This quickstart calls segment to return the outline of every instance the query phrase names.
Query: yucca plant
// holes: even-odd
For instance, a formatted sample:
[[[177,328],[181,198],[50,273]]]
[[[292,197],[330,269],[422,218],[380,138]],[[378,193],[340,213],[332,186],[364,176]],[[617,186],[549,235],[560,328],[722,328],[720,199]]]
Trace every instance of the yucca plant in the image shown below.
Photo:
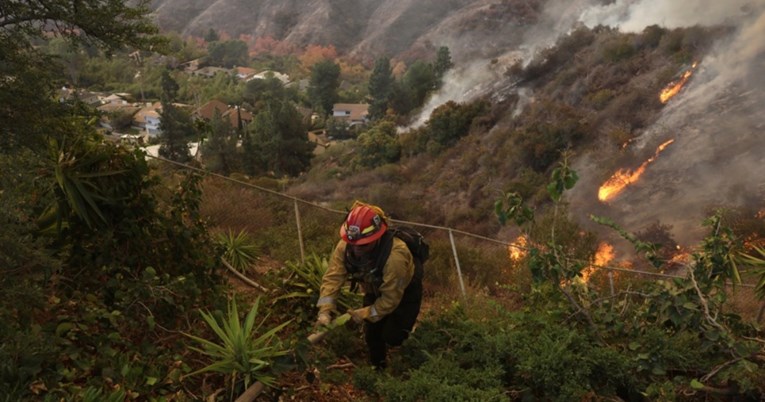
[[[268,370],[275,358],[286,355],[290,350],[283,349],[276,334],[293,320],[287,321],[260,334],[264,324],[268,318],[268,314],[256,324],[256,319],[259,313],[260,297],[256,300],[242,323],[240,320],[235,297],[229,302],[227,316],[218,321],[210,312],[199,311],[204,320],[217,336],[218,340],[214,342],[200,337],[185,333],[183,334],[198,343],[202,346],[190,348],[213,359],[213,363],[188,375],[194,375],[206,372],[217,372],[231,377],[232,390],[242,380],[246,389],[255,379],[269,386],[273,384],[274,378],[268,374]]]
[[[321,285],[324,274],[328,267],[328,259],[319,257],[315,254],[310,254],[304,263],[286,262],[287,267],[291,275],[284,281],[282,288],[287,289],[289,293],[279,296],[275,300],[291,299],[298,298],[307,299],[312,306],[315,304],[318,299]],[[346,309],[359,305],[360,301],[360,296],[343,289],[337,301],[338,305]]]
[[[755,287],[758,297],[761,299],[765,298],[765,249],[757,246],[752,246],[752,254],[740,253],[739,257],[741,264],[752,266],[755,270],[755,274],[759,275],[758,283]]]
[[[254,242],[245,230],[241,230],[237,235],[231,231],[220,233],[217,238],[217,241],[225,250],[223,257],[232,267],[241,272],[246,272],[254,261],[257,259],[257,248]]]

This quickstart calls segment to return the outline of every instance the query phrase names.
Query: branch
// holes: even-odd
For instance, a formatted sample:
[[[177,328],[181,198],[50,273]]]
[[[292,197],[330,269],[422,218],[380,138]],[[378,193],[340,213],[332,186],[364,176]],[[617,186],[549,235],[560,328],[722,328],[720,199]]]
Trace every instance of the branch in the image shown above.
[[[708,322],[715,327],[723,331],[728,332],[725,328],[716,321],[711,315],[709,309],[708,304],[704,296],[699,287],[694,275],[693,270],[689,270],[690,279],[699,298],[701,304],[704,310],[704,314]]]
[[[264,292],[269,292],[269,290],[256,282],[248,278],[244,275],[231,266],[224,258],[221,258],[221,262],[225,265],[227,269],[233,273],[240,279],[249,285],[254,287]]]
[[[597,328],[588,311],[579,305],[574,299],[572,295],[560,286],[558,288],[566,297],[569,301],[577,310],[576,314],[582,314],[585,318],[589,324],[598,339],[602,341],[602,339],[598,333]]]
[[[355,367],[357,366],[354,363],[350,362],[346,363],[339,363],[327,366],[326,369],[341,369]]]
[[[707,381],[715,375],[721,370],[738,362],[739,361],[744,359],[744,357],[738,357],[723,363],[714,368],[712,371],[705,375],[700,379],[702,383]]]
[[[257,381],[252,385],[234,401],[237,402],[250,402],[254,401],[257,396],[265,389],[265,385],[259,381]]]

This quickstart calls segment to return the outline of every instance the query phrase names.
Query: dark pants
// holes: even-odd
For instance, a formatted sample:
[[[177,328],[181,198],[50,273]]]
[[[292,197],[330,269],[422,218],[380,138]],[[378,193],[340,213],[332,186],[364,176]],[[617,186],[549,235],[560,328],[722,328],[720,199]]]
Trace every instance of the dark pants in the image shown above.
[[[369,351],[371,364],[379,369],[385,367],[388,346],[400,346],[409,335],[415,323],[420,310],[422,295],[422,282],[418,280],[412,282],[406,289],[399,305],[393,312],[374,323],[364,322],[365,338]],[[364,307],[373,304],[376,299],[375,294],[364,294]]]

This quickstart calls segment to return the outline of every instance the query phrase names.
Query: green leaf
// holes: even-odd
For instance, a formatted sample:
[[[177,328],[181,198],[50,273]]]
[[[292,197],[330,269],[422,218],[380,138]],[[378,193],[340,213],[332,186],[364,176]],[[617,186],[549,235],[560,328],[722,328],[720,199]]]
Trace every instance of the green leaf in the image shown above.
[[[156,384],[158,379],[155,377],[147,376],[146,379],[146,385],[154,385]]]
[[[67,322],[64,322],[59,324],[56,328],[55,332],[56,336],[61,336],[68,332],[73,328],[75,327],[75,325],[71,323]]]
[[[690,384],[691,388],[696,390],[700,390],[705,388],[705,385],[697,380],[696,379],[692,379]]]

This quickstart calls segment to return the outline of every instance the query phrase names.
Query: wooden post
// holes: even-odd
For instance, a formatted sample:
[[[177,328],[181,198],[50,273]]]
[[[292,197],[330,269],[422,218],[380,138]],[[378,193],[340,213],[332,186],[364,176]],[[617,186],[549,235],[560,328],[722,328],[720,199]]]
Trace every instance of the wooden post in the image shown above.
[[[294,199],[295,218],[297,227],[299,244],[301,260],[301,263],[305,264],[305,254],[304,245],[301,226],[301,222],[297,199]]]

